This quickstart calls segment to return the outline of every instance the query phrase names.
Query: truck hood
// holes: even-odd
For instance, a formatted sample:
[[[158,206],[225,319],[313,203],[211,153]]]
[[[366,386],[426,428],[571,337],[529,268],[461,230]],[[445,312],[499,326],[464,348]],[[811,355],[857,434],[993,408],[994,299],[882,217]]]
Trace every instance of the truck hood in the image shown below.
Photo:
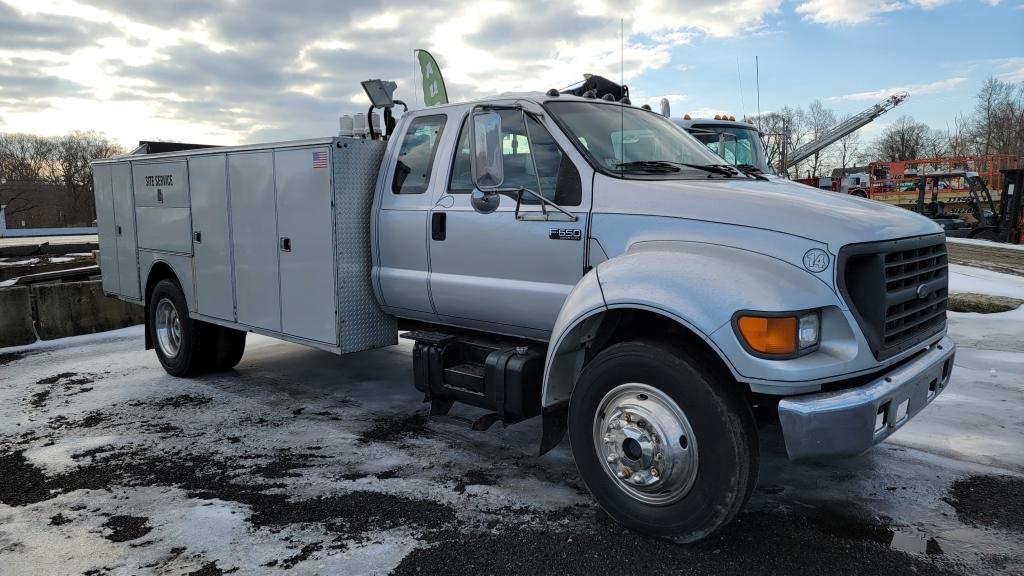
[[[942,228],[927,218],[905,209],[875,201],[814,188],[782,179],[761,180],[714,178],[694,180],[631,180],[614,178],[599,174],[595,176],[593,210],[595,214],[610,213],[674,217],[765,229],[812,239],[827,244],[835,252],[846,244],[892,239],[942,232]]]

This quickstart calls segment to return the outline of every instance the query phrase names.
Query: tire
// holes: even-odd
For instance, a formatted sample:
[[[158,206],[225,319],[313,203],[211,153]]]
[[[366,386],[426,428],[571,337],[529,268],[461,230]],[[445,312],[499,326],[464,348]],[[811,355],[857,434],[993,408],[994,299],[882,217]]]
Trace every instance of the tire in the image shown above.
[[[208,336],[208,329],[205,324],[190,318],[183,293],[178,283],[171,279],[165,279],[158,282],[150,296],[147,325],[158,358],[167,373],[179,377],[191,377],[203,372],[208,365],[202,347]]]
[[[681,543],[693,542],[711,534],[736,517],[756,486],[759,460],[756,425],[750,406],[733,381],[696,356],[661,341],[637,340],[616,344],[599,353],[584,369],[569,403],[569,436],[574,458],[581,476],[599,505],[615,520],[633,530]]]
[[[225,371],[234,368],[240,361],[244,353],[247,332],[219,326],[209,325],[211,336],[210,357],[207,364],[212,371]]]

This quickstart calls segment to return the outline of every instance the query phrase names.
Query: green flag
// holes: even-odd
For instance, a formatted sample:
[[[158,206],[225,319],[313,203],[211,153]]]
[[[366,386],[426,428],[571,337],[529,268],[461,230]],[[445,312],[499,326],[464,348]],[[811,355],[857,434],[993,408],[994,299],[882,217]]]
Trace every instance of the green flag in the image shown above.
[[[416,56],[420,65],[423,88],[424,100],[424,105],[428,107],[435,105],[448,103],[448,99],[444,82],[440,70],[431,54],[425,50],[415,50]]]

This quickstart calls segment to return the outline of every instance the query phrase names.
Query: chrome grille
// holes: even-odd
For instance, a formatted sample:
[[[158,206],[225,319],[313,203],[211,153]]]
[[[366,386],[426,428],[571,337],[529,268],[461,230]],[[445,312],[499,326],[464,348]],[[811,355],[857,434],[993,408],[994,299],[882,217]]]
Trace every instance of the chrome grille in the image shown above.
[[[876,357],[880,359],[891,357],[941,331],[945,327],[948,292],[948,263],[944,237],[940,234],[928,236],[847,246],[840,251],[840,287]]]

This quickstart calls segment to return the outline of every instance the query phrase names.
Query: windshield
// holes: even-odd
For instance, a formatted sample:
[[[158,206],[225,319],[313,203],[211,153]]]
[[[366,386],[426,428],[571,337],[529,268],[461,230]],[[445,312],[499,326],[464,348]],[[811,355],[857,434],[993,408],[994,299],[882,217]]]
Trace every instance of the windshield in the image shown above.
[[[620,105],[573,101],[547,102],[547,107],[577,143],[593,165],[604,172],[629,177],[640,175],[644,177],[707,178],[710,173],[687,165],[700,166],[721,164],[722,160],[686,133],[680,130],[664,117],[648,111]]]
[[[711,151],[725,159],[730,165],[747,165],[752,166],[765,173],[771,173],[768,166],[762,142],[756,129],[715,125],[694,125],[689,128],[690,133],[697,139],[706,145]]]

